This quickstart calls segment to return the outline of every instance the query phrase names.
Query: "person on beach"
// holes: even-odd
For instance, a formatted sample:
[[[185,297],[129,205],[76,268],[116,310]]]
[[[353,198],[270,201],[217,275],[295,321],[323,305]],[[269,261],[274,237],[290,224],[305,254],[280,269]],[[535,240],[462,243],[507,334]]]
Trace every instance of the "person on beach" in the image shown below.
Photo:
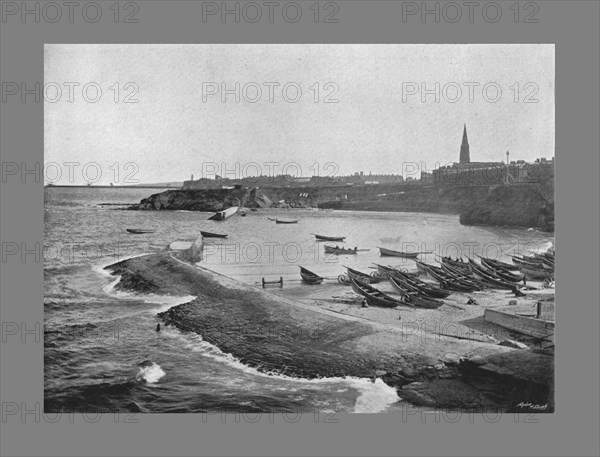
[[[156,332],[160,332],[161,328],[160,324],[161,323],[157,324],[156,328]]]

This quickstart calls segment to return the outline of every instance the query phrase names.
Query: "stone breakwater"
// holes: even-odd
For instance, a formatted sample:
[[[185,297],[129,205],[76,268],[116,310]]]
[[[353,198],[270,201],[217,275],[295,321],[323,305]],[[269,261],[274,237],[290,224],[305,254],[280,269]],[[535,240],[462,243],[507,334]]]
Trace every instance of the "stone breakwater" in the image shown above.
[[[369,378],[378,370],[385,372],[381,377],[388,384],[397,388],[402,399],[418,405],[437,408],[528,412],[521,404],[551,404],[545,412],[553,412],[553,356],[529,351],[522,351],[476,341],[468,341],[420,333],[374,322],[313,307],[263,291],[182,261],[170,253],[166,252],[126,260],[106,267],[112,274],[122,277],[116,288],[145,293],[196,296],[194,300],[171,308],[157,316],[167,325],[173,325],[182,331],[198,333],[206,341],[231,354],[247,365],[266,372],[274,372],[302,378],[349,376]]]

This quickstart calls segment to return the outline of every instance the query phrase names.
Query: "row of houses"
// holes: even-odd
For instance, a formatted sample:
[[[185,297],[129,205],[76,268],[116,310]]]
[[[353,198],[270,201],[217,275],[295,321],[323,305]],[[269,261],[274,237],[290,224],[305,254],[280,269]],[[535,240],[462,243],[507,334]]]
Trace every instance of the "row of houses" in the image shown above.
[[[308,187],[331,186],[373,185],[388,184],[437,185],[495,185],[499,184],[532,183],[554,178],[554,159],[539,158],[532,163],[521,160],[511,162],[507,165],[503,162],[479,162],[457,163],[440,167],[430,172],[423,171],[418,175],[404,177],[398,174],[366,174],[361,171],[348,176],[330,176],[296,177],[288,175],[246,177],[239,179],[223,178],[217,175],[214,179],[202,178],[194,180],[184,181],[183,189],[210,189],[250,187]]]

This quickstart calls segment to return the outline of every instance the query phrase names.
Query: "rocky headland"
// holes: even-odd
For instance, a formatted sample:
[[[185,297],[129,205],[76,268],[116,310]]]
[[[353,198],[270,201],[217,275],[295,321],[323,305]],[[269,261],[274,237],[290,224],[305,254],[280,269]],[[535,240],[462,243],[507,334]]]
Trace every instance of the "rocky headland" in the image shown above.
[[[298,208],[330,208],[359,211],[387,211],[459,214],[461,224],[468,225],[534,227],[547,231],[554,231],[554,187],[552,181],[532,184],[516,184],[508,186],[470,185],[401,185],[395,184],[371,186],[366,185],[345,187],[335,186],[284,188],[238,189],[192,189],[170,190],[152,195],[129,208],[133,210],[181,210],[215,212],[241,203],[248,208],[275,207]]]

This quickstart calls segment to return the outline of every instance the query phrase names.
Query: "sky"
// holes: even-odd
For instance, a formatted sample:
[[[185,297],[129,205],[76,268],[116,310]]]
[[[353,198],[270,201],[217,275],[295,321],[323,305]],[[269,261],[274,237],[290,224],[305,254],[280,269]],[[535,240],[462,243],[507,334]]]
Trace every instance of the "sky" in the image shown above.
[[[170,182],[215,175],[234,177],[287,173],[296,176],[348,175],[356,172],[405,175],[458,161],[463,125],[467,126],[472,161],[503,161],[510,150],[510,160],[531,160],[555,155],[555,77],[554,44],[503,45],[311,44],[110,45],[47,44],[44,63],[45,155],[46,178],[57,184],[110,184]]]

